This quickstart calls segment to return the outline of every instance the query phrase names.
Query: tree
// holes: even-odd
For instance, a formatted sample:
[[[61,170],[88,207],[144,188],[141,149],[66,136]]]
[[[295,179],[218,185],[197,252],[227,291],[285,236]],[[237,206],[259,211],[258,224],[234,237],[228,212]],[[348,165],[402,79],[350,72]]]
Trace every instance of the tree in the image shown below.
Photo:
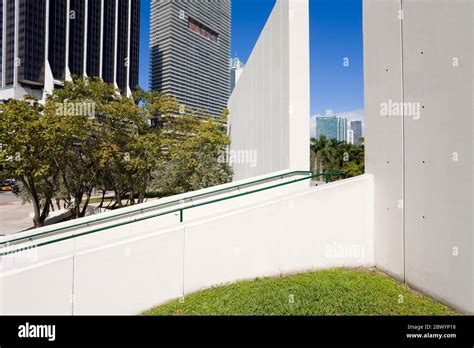
[[[164,175],[155,175],[153,186],[155,190],[172,194],[182,193],[228,182],[232,180],[232,171],[228,164],[219,162],[219,156],[231,142],[223,127],[224,121],[228,113],[225,109],[220,118],[183,114],[168,116],[163,125],[163,143],[166,149],[165,156],[157,172]]]
[[[335,139],[328,139],[323,135],[318,139],[311,139],[311,168],[314,172],[325,173],[332,172],[344,174],[344,177],[350,177],[360,175],[364,173],[364,146],[344,143]],[[329,179],[334,180],[335,178]]]
[[[160,131],[150,126],[149,121],[150,115],[148,107],[140,108],[133,99],[122,97],[105,106],[103,123],[106,127],[106,149],[109,153],[107,163],[108,175],[113,178],[112,182],[118,208],[122,206],[122,200],[128,195],[129,204],[141,203],[144,201],[153,170],[158,166],[161,154],[161,144]]]
[[[22,100],[11,100],[4,104],[0,104],[0,111],[2,122],[0,122],[0,142],[1,146],[0,157],[0,162],[9,177],[18,179],[22,184],[22,188],[29,193],[29,199],[33,205],[34,213],[33,223],[35,227],[43,226],[49,213],[53,197],[58,189],[60,173],[56,162],[60,163],[65,159],[60,145],[64,139],[56,123],[50,121],[44,113],[44,107],[33,97],[27,96]]]
[[[130,205],[143,202],[151,186],[160,186],[160,193],[169,194],[188,191],[219,184],[231,180],[232,172],[227,164],[219,162],[219,155],[229,143],[224,125],[228,112],[224,110],[222,118],[206,117],[188,113],[173,96],[139,90],[130,98],[122,96],[117,89],[98,78],[81,78],[73,77],[73,81],[66,81],[63,89],[57,89],[48,97],[44,106],[31,97],[21,101],[13,100],[0,106],[2,121],[0,126],[1,162],[2,175],[20,180],[27,198],[33,203],[35,211],[34,223],[36,227],[43,226],[55,199],[59,208],[61,200],[72,213],[72,218],[85,217],[94,187],[102,190],[102,204],[107,190],[113,190],[115,195],[115,206],[122,207],[125,198]]]
[[[100,78],[78,78],[74,77],[72,81],[66,81],[64,88],[55,90],[53,94],[48,97],[45,107],[45,112],[49,122],[57,125],[57,129],[62,135],[61,140],[58,144],[62,149],[62,163],[55,159],[55,163],[61,175],[61,191],[57,193],[58,199],[63,199],[71,210],[73,218],[85,217],[93,188],[97,187],[100,175],[106,171],[106,164],[109,153],[103,143],[106,136],[104,130],[102,119],[108,105],[117,101],[120,97],[117,90],[111,85],[104,83]]]
[[[340,156],[340,147],[342,143],[334,139],[328,139],[323,135],[318,139],[312,139],[311,144],[311,148],[314,155],[313,157],[314,163],[314,171],[322,173],[325,172],[331,172],[337,170],[339,167],[339,161],[342,160],[342,156]]]

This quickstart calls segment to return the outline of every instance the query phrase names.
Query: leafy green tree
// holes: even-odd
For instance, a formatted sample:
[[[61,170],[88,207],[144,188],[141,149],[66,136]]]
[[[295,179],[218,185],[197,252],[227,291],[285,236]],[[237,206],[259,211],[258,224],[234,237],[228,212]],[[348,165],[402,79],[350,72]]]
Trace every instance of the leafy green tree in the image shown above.
[[[364,146],[344,143],[335,139],[327,139],[324,135],[317,139],[311,139],[311,168],[313,172],[318,172],[322,173],[333,172],[342,173],[346,177],[350,177],[360,175],[364,173]],[[330,180],[336,179],[335,177]]]
[[[10,178],[14,178],[22,182],[22,189],[27,191],[34,210],[33,222],[35,227],[43,226],[51,207],[52,200],[59,187],[60,172],[56,163],[61,163],[65,160],[61,145],[64,136],[60,131],[56,123],[50,121],[44,111],[44,107],[35,98],[28,96],[23,100],[11,100],[4,104],[0,104],[0,113],[2,121],[0,125],[0,144],[2,144],[0,154],[0,163]]]
[[[122,207],[122,200],[127,197],[130,204],[140,203],[144,201],[146,192],[150,182],[152,173],[157,167],[160,160],[162,151],[160,130],[150,126],[150,115],[149,106],[140,107],[133,99],[123,97],[109,104],[105,108],[103,122],[106,126],[106,146],[109,153],[107,165],[108,170],[107,175],[111,177],[117,206]]]
[[[63,162],[55,161],[57,168],[61,174],[61,191],[57,193],[59,199],[63,199],[73,214],[73,219],[85,216],[93,189],[98,185],[99,176],[106,172],[106,162],[109,154],[103,143],[105,138],[103,120],[103,116],[107,106],[120,98],[116,90],[111,85],[104,83],[100,78],[74,78],[73,81],[66,81],[63,89],[56,90],[47,100],[45,107],[45,112],[50,122],[56,124],[58,131],[62,134],[61,141],[58,145],[62,147],[63,155]]]
[[[98,78],[75,78],[66,82],[64,88],[56,90],[47,99],[44,106],[31,98],[21,101],[12,100],[0,106],[2,121],[0,128],[0,142],[2,146],[0,155],[2,175],[22,181],[25,198],[33,203],[35,211],[34,223],[36,227],[43,226],[55,200],[59,209],[61,201],[72,213],[72,218],[79,218],[86,215],[93,189],[102,189],[102,206],[106,191],[113,190],[115,197],[114,206],[122,207],[125,199],[130,204],[142,203],[150,190],[159,187],[160,194],[170,194],[194,190],[231,181],[232,173],[228,164],[219,162],[219,154],[230,144],[224,127],[228,112],[224,111],[220,119],[192,114],[178,103],[175,97],[154,92],[136,91],[132,99],[122,96],[117,89]]]
[[[184,114],[168,116],[163,125],[163,140],[166,150],[163,162],[160,166],[158,172],[162,171],[165,175],[156,175],[153,184],[153,189],[170,194],[182,193],[228,182],[232,180],[232,171],[228,164],[219,161],[219,156],[231,142],[222,126],[228,113],[225,109],[220,118],[208,117],[198,117],[194,115]]]

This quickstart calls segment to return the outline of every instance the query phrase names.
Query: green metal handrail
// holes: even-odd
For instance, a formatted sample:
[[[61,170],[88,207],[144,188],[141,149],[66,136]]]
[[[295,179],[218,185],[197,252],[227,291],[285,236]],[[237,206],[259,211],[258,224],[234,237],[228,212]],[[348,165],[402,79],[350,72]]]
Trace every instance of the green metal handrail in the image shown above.
[[[210,195],[230,190],[244,188],[242,187],[258,184],[267,181],[280,178],[281,179],[289,176],[298,175],[310,175],[313,173],[309,171],[292,171],[264,178],[241,184],[231,186],[211,191],[193,195],[164,203],[160,203],[144,207],[138,208],[133,210],[105,217],[90,221],[83,222],[79,222],[70,226],[67,226],[47,231],[29,235],[6,241],[0,241],[0,246],[8,243],[12,243],[23,240],[26,240],[37,237],[64,231],[83,226],[91,225],[108,220],[128,215],[132,215],[138,213],[142,213],[147,210],[159,208],[165,206],[183,202]]]
[[[312,179],[323,176],[323,177],[338,176],[344,177],[344,175],[340,173],[319,173],[317,174],[312,174],[309,176],[282,183],[277,184],[266,187],[237,194],[191,205],[186,207],[178,208],[163,212],[119,223],[72,235],[40,243],[26,247],[22,247],[17,249],[2,253],[0,253],[0,257],[16,253],[24,250],[31,249],[55,243],[83,236],[113,228],[122,226],[137,222],[144,221],[161,216],[179,212],[180,216],[180,222],[183,222],[184,211],[190,209],[227,200],[240,197],[259,192],[303,181]]]

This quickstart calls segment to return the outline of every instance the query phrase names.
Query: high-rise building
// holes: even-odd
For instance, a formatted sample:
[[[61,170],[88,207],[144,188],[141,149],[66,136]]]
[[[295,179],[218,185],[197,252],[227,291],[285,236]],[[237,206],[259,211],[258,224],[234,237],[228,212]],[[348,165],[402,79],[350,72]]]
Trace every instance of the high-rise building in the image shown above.
[[[361,143],[360,139],[363,135],[362,134],[362,121],[351,121],[351,125],[350,126],[351,130],[353,130],[354,134],[354,144],[357,145],[361,145]]]
[[[230,89],[230,93],[231,95],[240,77],[243,72],[245,66],[243,62],[238,58],[232,58],[231,60],[231,64]]]
[[[347,140],[347,122],[346,118],[338,117],[337,118],[337,127],[338,131],[336,139],[339,141],[346,142]]]
[[[81,76],[100,76],[106,82],[115,84],[124,94],[129,95],[138,85],[138,66],[140,15],[140,0],[0,0],[1,58],[0,99],[20,98],[27,93],[42,99],[55,88],[61,87],[72,75]]]
[[[201,110],[212,115],[220,115],[222,111],[227,105],[230,88],[230,67],[229,63],[230,55],[231,0],[196,1],[180,0],[162,0],[151,2],[151,15],[150,52],[151,56],[150,85],[151,89],[166,94],[174,95],[180,104],[197,111]]]
[[[316,117],[317,128],[316,129],[316,138],[319,139],[323,134],[326,138],[331,139],[336,139],[337,137],[338,130],[337,123],[337,118],[332,116],[328,117],[329,116],[324,116],[320,117]]]
[[[347,122],[345,118],[338,117],[334,116],[323,116],[319,117],[316,117],[316,138],[319,139],[323,135],[329,139],[337,139],[335,140],[346,142],[347,138]]]

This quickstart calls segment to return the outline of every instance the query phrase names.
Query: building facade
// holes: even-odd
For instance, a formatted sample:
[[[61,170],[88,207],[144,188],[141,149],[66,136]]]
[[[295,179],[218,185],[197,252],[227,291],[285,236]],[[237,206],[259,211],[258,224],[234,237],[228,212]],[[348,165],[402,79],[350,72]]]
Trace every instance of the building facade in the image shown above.
[[[362,134],[362,121],[351,121],[351,125],[350,127],[353,132],[354,140],[354,144],[357,145],[361,145],[361,143],[360,139],[363,135]]]
[[[320,117],[316,117],[316,138],[319,139],[323,135],[328,139],[334,139],[345,142],[347,141],[347,122],[345,118],[338,117],[334,116],[322,116]]]
[[[164,0],[151,2],[150,39],[151,67],[150,72],[150,86],[152,90],[176,96],[179,103],[195,111],[201,111],[215,116],[220,115],[227,104],[229,98],[230,84],[230,52],[231,2],[227,0],[199,1],[177,0]]]
[[[346,118],[338,117],[337,118],[337,127],[338,131],[336,139],[339,141],[346,142],[347,142],[347,122]]]
[[[230,71],[231,71],[230,78],[230,93],[231,95],[240,77],[243,72],[245,66],[243,62],[238,58],[232,58],[230,62],[231,66]]]
[[[30,94],[42,99],[53,90],[62,86],[65,80],[70,80],[72,76],[97,76],[103,78],[105,82],[114,84],[127,96],[138,86],[138,69],[140,14],[140,0],[0,0],[1,22],[2,33],[0,42],[2,58],[0,99],[20,98],[26,94]]]
[[[323,134],[326,138],[331,139],[336,139],[337,137],[338,130],[337,123],[337,118],[335,117],[328,117],[325,116],[321,117],[317,117],[316,120],[317,125],[316,132],[316,138],[319,139]]]

